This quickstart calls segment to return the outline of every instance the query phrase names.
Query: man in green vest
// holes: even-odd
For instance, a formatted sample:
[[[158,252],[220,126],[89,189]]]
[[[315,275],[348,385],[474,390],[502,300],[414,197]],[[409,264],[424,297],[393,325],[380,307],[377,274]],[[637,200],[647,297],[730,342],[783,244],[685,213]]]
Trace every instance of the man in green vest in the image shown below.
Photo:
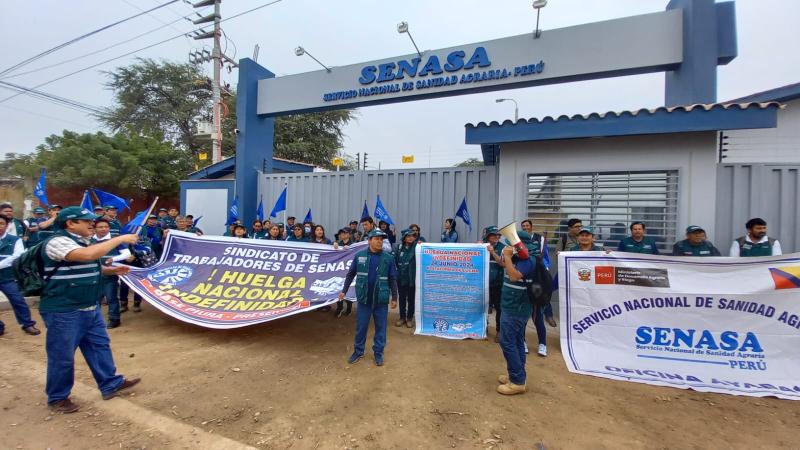
[[[119,236],[122,228],[121,222],[119,221],[117,207],[113,205],[107,205],[104,209],[105,213],[104,217],[108,222],[110,229],[110,237],[115,237]]]
[[[686,239],[675,243],[673,247],[672,256],[698,256],[702,257],[715,256],[721,256],[719,250],[710,242],[706,240],[706,232],[702,227],[695,225],[691,225],[686,228]]]
[[[500,346],[507,364],[507,373],[498,377],[499,385],[496,392],[505,395],[514,395],[526,392],[526,369],[525,333],[527,322],[532,314],[532,305],[528,296],[527,286],[534,279],[536,260],[527,255],[523,258],[515,254],[515,249],[511,245],[502,249],[502,258],[504,270],[501,298],[501,308],[503,312],[501,320]],[[527,242],[532,238],[526,231],[518,231],[521,242]]]
[[[567,251],[604,251],[604,248],[602,246],[595,243],[593,230],[589,227],[584,227],[578,232],[577,239],[577,245],[570,247]]]
[[[500,240],[501,236],[497,226],[489,226],[486,230],[486,240],[490,258],[489,273],[489,314],[494,310],[495,315],[496,335],[494,339],[496,343],[500,343],[500,325],[502,312],[501,299],[502,288],[503,284],[504,268],[502,257],[502,252],[505,246]]]
[[[776,256],[782,255],[782,250],[779,240],[767,237],[767,225],[766,221],[760,218],[752,218],[746,222],[747,235],[738,238],[734,240],[730,248],[730,256],[735,257]]]
[[[12,264],[24,251],[24,246],[20,237],[10,235],[7,231],[9,222],[6,216],[0,215],[0,290],[7,298],[13,309],[16,319],[24,332],[30,335],[39,335],[40,331],[35,326],[36,322],[32,320],[30,309],[20,291],[13,272]],[[4,334],[4,325],[0,320],[0,335]]]
[[[127,379],[117,373],[104,320],[97,304],[101,294],[101,275],[121,275],[128,272],[128,268],[123,266],[101,266],[100,259],[120,245],[136,243],[139,237],[131,233],[91,245],[94,221],[98,217],[88,210],[76,206],[63,209],[57,216],[55,225],[58,231],[44,246],[44,275],[51,278],[42,291],[39,309],[46,328],[47,377],[46,388],[49,408],[54,412],[73,413],[80,408],[69,399],[74,380],[74,358],[76,349],[80,348],[105,401],[140,382],[138,378]]]
[[[30,248],[35,245],[52,235],[51,226],[54,221],[54,217],[47,218],[45,208],[37,207],[33,211],[34,217],[28,219],[24,221],[24,224],[27,229],[27,237],[26,246]]]
[[[108,329],[115,328],[121,326],[121,315],[119,293],[119,289],[120,285],[118,276],[114,275],[103,275],[101,279],[102,289],[102,294],[105,298],[108,305]],[[112,239],[110,223],[106,217],[100,217],[95,222],[95,234],[92,240],[94,244],[106,241]],[[117,262],[124,262],[131,259],[131,253],[127,245],[114,248],[105,255],[106,259],[110,259],[112,263]]]
[[[13,204],[9,203],[2,203],[0,206],[0,214],[7,218],[9,223],[6,232],[8,235],[16,236],[25,241],[25,236],[26,228],[23,221],[14,218]]]
[[[620,241],[617,250],[622,252],[659,255],[659,252],[656,243],[654,240],[645,236],[646,228],[643,222],[637,221],[630,224],[631,236],[626,237]]]
[[[356,279],[356,296],[358,304],[357,313],[357,322],[354,351],[348,360],[349,365],[359,361],[364,356],[366,337],[370,321],[373,317],[375,330],[373,348],[376,366],[383,366],[388,314],[388,309],[391,296],[391,308],[395,309],[397,305],[398,292],[397,283],[398,273],[392,254],[383,250],[383,242],[387,235],[378,229],[374,229],[369,233],[368,249],[357,253],[352,262],[345,280],[343,289],[339,295],[339,300],[344,300],[347,291],[351,283]]]
[[[409,328],[413,327],[415,308],[416,254],[416,237],[413,231],[409,229],[404,229],[401,233],[401,243],[399,243],[395,251],[395,261],[397,266],[398,272],[399,310],[400,318],[394,325],[398,327],[405,326]]]

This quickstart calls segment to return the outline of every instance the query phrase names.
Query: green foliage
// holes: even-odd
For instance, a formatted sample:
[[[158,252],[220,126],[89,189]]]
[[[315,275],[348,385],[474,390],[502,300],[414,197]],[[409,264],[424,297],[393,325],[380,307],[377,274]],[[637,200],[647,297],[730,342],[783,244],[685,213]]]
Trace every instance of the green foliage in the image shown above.
[[[154,195],[176,194],[178,190],[178,182],[189,169],[190,165],[186,153],[176,149],[171,143],[153,138],[124,133],[109,136],[102,133],[90,134],[79,134],[65,130],[61,136],[52,135],[30,155],[7,154],[4,162],[10,164],[14,172],[20,175],[35,178],[42,166],[47,169],[49,186],[66,188],[75,187],[81,188],[94,187],[125,195],[141,194]]]
[[[463,161],[455,165],[457,167],[483,167],[485,163],[481,160],[477,158],[470,158],[468,159]]]
[[[210,154],[211,144],[209,140],[200,140],[194,134],[198,121],[211,121],[212,111],[212,94],[210,81],[200,66],[188,63],[157,62],[151,59],[139,59],[137,63],[107,73],[110,79],[106,86],[112,90],[117,104],[98,118],[113,131],[130,131],[140,134],[165,138],[193,157],[202,151]],[[343,140],[342,127],[355,117],[352,110],[333,111],[275,118],[275,156],[332,169],[331,160],[342,146]],[[227,156],[235,154],[236,98],[235,92],[223,96],[222,145],[222,155]]]

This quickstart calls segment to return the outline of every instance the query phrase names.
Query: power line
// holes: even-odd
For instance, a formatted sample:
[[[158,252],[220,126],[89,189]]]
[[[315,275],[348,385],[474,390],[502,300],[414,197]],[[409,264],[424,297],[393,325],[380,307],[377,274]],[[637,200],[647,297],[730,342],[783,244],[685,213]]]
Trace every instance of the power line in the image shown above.
[[[169,1],[150,9],[118,21],[72,39],[18,63],[0,72],[1,76],[38,59],[81,40],[130,20],[178,1],[179,0],[169,0]]]
[[[0,86],[10,90],[14,90],[21,93],[25,93],[34,97],[40,99],[81,111],[96,114],[104,112],[101,108],[96,107],[80,102],[45,92],[15,84],[2,81],[0,81]]]
[[[68,123],[77,126],[88,128],[85,123],[81,123],[75,122],[59,117],[52,116],[33,111],[28,110],[21,108],[15,107],[8,105],[0,105],[0,107],[8,109],[16,112],[20,112],[53,120]]]
[[[85,71],[103,65],[107,63],[151,48],[190,34],[187,32],[166,39],[113,58],[108,59],[92,65],[69,73],[39,84],[30,89],[35,89]],[[227,18],[220,21],[223,22],[249,13],[280,2],[284,0],[273,0],[273,1],[252,9]],[[0,103],[3,103],[24,93],[25,92],[18,92],[18,93],[2,99],[0,99]],[[171,3],[178,0],[172,0]]]

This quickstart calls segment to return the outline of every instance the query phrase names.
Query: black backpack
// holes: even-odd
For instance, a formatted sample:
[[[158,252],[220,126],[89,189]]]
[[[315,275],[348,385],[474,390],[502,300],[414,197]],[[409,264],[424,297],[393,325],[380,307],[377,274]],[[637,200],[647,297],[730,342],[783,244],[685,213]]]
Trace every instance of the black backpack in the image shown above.
[[[67,261],[59,261],[53,271],[48,275],[44,277],[44,255],[45,247],[50,238],[49,238],[24,251],[13,263],[13,271],[17,282],[24,296],[39,296],[47,284],[60,267],[64,265]]]
[[[534,279],[526,284],[528,296],[529,300],[533,306],[543,307],[549,303],[552,295],[552,276],[544,263],[542,255],[535,258],[535,266]]]

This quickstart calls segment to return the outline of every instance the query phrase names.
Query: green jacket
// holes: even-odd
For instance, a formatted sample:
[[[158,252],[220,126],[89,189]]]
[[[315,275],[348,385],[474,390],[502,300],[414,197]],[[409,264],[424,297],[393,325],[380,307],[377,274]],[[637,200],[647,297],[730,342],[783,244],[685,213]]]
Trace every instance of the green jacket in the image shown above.
[[[532,311],[532,305],[528,296],[527,283],[531,282],[534,275],[535,259],[530,259],[532,268],[529,273],[523,272],[523,276],[528,276],[518,281],[512,281],[504,272],[501,296],[501,309],[504,314],[508,314],[531,317]],[[520,270],[520,262],[516,262],[515,267]]]
[[[0,260],[5,259],[5,257],[10,257],[13,253],[16,243],[20,239],[20,237],[7,234],[0,240]],[[14,281],[15,279],[13,268],[11,266],[0,270],[0,282],[5,282]]]
[[[659,254],[657,245],[653,239],[645,237],[637,243],[630,235],[621,240],[618,246],[618,251],[628,252],[628,253],[651,254]]]
[[[700,245],[694,246],[689,243],[688,239],[686,239],[676,243],[673,247],[673,252],[671,253],[675,256],[699,256],[703,257],[714,256],[720,256],[719,250],[714,247],[713,244],[708,241],[701,242]]]
[[[416,240],[410,247],[406,247],[404,244],[400,244],[395,251],[395,260],[398,270],[398,286],[415,286],[416,270],[416,257],[415,253],[416,245]]]
[[[775,239],[769,238],[766,242],[756,243],[746,241],[745,236],[735,239],[739,246],[739,257],[773,256],[773,246],[775,242]]]
[[[49,281],[44,287],[42,294],[39,308],[41,312],[67,312],[89,307],[95,306],[101,295],[101,269],[98,261],[88,262],[72,262],[64,261],[62,265],[56,269],[59,263],[51,259],[43,251],[44,265],[44,276],[52,275]],[[61,230],[54,236],[66,236],[82,247],[88,246],[65,231]]]
[[[391,292],[388,278],[390,265],[394,263],[392,255],[385,252],[381,252],[381,260],[378,266],[376,274],[377,278],[373,292],[374,299],[372,305],[384,305],[389,303]],[[364,304],[368,304],[368,284],[369,262],[369,249],[359,252],[356,256],[357,265],[356,282],[356,293],[358,303]]]
[[[489,256],[490,263],[489,266],[489,281],[490,285],[495,287],[503,285],[504,270],[503,266],[492,258],[491,253]],[[501,255],[505,244],[498,241],[494,246],[495,252],[499,255]]]

